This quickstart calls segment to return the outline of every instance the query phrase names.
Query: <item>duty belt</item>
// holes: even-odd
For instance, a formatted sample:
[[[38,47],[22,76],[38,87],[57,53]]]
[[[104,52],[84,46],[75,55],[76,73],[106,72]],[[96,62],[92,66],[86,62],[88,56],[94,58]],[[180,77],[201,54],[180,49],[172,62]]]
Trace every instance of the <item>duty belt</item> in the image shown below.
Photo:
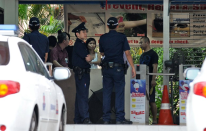
[[[106,69],[116,67],[123,67],[124,68],[124,72],[126,75],[128,67],[127,61],[125,64],[123,64],[111,62],[106,62],[102,64],[102,68]]]
[[[84,69],[86,68],[81,68],[77,66],[74,66],[73,71],[74,69],[74,72],[78,74],[78,78],[81,79],[83,75],[83,74],[88,73],[90,73],[90,69],[88,68]]]
[[[77,66],[74,66],[74,71],[77,72],[75,71],[79,72],[79,71],[83,73],[90,73],[90,69],[88,68],[81,68]]]
[[[117,67],[124,67],[124,64],[122,64],[111,62],[107,62],[102,64],[103,66],[103,67],[107,68],[110,67],[110,68]]]

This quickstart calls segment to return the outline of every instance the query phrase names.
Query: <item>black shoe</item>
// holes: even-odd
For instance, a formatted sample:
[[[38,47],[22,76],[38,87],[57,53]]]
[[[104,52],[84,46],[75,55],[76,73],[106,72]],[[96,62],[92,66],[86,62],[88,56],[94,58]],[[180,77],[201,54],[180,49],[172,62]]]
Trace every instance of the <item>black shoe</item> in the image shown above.
[[[152,121],[152,125],[157,125],[157,123],[153,123]]]
[[[122,121],[116,121],[116,124],[132,124],[134,122],[131,121],[126,120]]]
[[[73,124],[82,124],[82,122],[76,122]]]
[[[111,121],[104,121],[103,124],[111,124]]]
[[[87,119],[84,119],[83,124],[92,124],[92,123],[89,118],[85,118]]]

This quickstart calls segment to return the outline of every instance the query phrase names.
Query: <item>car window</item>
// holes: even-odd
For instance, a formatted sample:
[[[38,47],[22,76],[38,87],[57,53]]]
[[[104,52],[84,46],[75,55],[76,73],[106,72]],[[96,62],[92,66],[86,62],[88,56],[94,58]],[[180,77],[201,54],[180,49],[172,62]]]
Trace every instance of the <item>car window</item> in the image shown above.
[[[34,65],[36,66],[37,72],[38,73],[44,76],[49,79],[50,78],[47,70],[43,64],[41,60],[32,49],[28,46],[26,46],[26,49],[29,54],[29,55],[31,58]]]
[[[20,48],[23,59],[25,59],[24,62],[27,69],[28,67],[27,71],[31,71],[42,75],[49,79],[49,75],[43,64],[36,54],[35,53],[28,45],[24,44],[19,44],[19,48]]]
[[[7,65],[9,63],[10,57],[8,43],[6,42],[1,42],[0,40],[0,65]]]
[[[20,51],[23,59],[26,70],[29,71],[36,73],[37,73],[37,69],[36,69],[34,64],[32,62],[31,58],[29,58],[29,55],[27,51],[26,52],[25,44],[21,44],[20,42],[19,47]]]

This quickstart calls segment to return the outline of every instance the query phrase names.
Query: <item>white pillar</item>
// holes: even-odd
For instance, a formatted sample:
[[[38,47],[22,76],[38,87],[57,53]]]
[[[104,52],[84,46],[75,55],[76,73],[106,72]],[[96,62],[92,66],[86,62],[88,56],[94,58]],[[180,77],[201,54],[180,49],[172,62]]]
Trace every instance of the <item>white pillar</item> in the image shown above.
[[[4,24],[14,24],[18,25],[18,0],[4,0]],[[0,0],[1,1],[3,0]]]
[[[0,8],[3,8],[4,9],[5,2],[4,1],[6,0],[0,0]]]
[[[66,32],[69,32],[68,27],[68,17],[67,12],[68,14],[67,8],[67,4],[64,4],[64,27]]]
[[[168,70],[165,70],[165,67],[164,62],[167,60],[169,60],[169,39],[170,29],[169,31],[170,27],[169,11],[169,0],[163,0],[163,73],[168,73]],[[163,76],[163,85],[167,85],[168,90],[169,88],[169,76]],[[169,93],[169,90],[168,91]]]

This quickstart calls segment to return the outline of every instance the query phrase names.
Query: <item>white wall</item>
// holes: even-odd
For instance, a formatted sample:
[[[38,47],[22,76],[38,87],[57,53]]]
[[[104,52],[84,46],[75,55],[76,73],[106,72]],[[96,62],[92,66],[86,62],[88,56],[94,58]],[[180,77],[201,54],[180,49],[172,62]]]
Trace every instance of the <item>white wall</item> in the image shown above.
[[[4,6],[5,2],[4,1],[6,0],[0,0],[0,8],[3,8],[4,10]]]
[[[102,85],[102,80],[101,69],[91,69],[90,78],[90,84],[89,95],[90,97],[93,93],[90,90],[90,89],[94,91],[96,91],[104,87]],[[127,75],[125,75],[125,83],[126,81],[125,88],[125,117],[126,119],[130,119],[130,86],[131,74],[132,76],[131,72],[131,68],[130,66],[127,72]]]
[[[18,0],[0,0],[0,7],[4,9],[4,24],[16,24],[17,26],[18,22]]]

